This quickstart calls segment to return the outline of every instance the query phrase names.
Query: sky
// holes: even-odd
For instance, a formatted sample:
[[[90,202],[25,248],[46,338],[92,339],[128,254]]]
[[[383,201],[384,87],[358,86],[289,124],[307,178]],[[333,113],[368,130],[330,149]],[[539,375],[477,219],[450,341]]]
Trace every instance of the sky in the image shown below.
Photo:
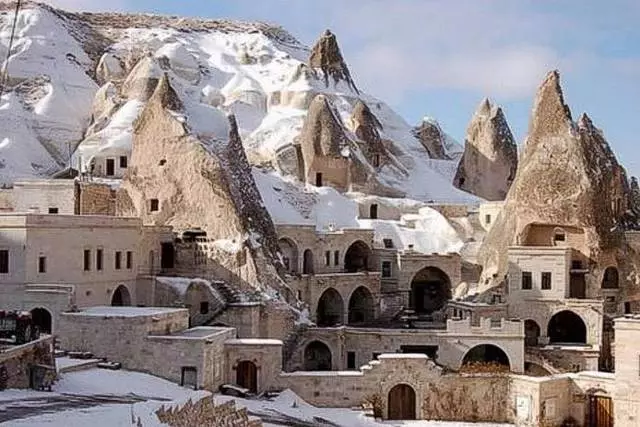
[[[521,143],[526,136],[531,108],[537,87],[549,70],[560,69],[565,98],[576,119],[585,111],[603,131],[619,160],[631,175],[640,176],[640,69],[640,0],[634,0],[367,0],[49,0],[53,5],[71,10],[111,10],[201,17],[265,21],[280,25],[309,47],[327,27],[336,34],[344,56],[357,85],[368,93],[384,100],[411,123],[417,123],[424,116],[434,117],[451,136],[463,143],[466,128],[474,110],[484,97],[488,97],[502,106],[516,139]]]

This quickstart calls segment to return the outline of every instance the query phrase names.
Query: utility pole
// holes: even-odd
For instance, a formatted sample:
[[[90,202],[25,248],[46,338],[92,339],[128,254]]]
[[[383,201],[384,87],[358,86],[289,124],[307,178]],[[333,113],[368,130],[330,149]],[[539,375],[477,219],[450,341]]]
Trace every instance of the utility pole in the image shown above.
[[[4,93],[5,88],[8,74],[8,67],[14,40],[15,36],[15,32],[17,25],[17,20],[19,12],[21,5],[21,0],[17,0],[16,5],[13,23],[5,62],[2,72],[0,74],[0,100]]]

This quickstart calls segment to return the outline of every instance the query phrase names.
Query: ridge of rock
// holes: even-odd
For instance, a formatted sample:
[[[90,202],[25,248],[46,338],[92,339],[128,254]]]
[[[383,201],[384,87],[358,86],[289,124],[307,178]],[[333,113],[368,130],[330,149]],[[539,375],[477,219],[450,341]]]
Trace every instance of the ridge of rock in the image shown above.
[[[340,81],[345,81],[350,88],[355,92],[360,94],[351,76],[350,72],[339,47],[336,36],[331,31],[327,29],[313,47],[309,59],[309,66],[314,69],[319,69],[322,71],[325,84],[328,88],[329,80],[330,76],[336,85]]]
[[[415,138],[417,138],[427,151],[430,158],[435,159],[449,159],[446,153],[444,132],[442,130],[440,126],[436,121],[430,120],[422,120],[420,124],[412,129],[412,133]]]
[[[466,133],[464,152],[458,166],[454,180],[454,185],[460,189],[490,201],[504,200],[515,177],[518,161],[517,145],[503,112],[500,107],[491,103],[486,97],[479,105],[471,120]]]

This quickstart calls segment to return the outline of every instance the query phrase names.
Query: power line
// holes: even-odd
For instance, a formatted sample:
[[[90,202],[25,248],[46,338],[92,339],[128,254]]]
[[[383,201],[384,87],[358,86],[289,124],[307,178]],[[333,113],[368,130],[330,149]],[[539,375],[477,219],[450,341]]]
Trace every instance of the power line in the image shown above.
[[[8,72],[7,74],[8,69],[9,61],[14,41],[17,24],[18,14],[20,10],[21,4],[21,0],[17,0],[10,38],[4,68],[0,76],[0,98],[2,97],[6,83]]]

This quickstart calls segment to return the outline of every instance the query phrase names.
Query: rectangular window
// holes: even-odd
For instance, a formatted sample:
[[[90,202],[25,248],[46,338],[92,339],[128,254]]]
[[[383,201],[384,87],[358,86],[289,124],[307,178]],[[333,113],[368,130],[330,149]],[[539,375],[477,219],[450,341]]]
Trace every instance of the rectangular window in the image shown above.
[[[336,266],[340,264],[340,252],[338,251],[334,251],[334,265],[336,265]]]
[[[491,222],[491,216],[490,214],[486,214],[485,217],[485,222],[486,224],[490,224]]]
[[[204,301],[200,303],[200,314],[208,314],[209,312],[209,303],[208,301]]]
[[[132,269],[132,253],[131,251],[127,251],[126,254],[126,268],[128,269]]]
[[[351,351],[350,351],[348,352],[347,353],[347,369],[355,369],[356,367],[356,353]]]
[[[527,271],[523,271],[522,274],[522,289],[525,290],[531,290],[532,288],[532,273]]]
[[[46,273],[46,257],[44,256],[40,256],[38,259],[38,272],[41,273]]]
[[[328,266],[330,265],[331,257],[331,253],[330,251],[326,251],[325,254],[325,265]]]
[[[150,202],[150,210],[151,212],[155,212],[159,210],[159,200],[157,199],[151,199]]]
[[[83,267],[84,271],[90,271],[91,267],[91,251],[87,249],[84,250]]]
[[[121,261],[122,253],[119,251],[117,251],[116,250],[114,260],[115,258],[115,268],[116,270],[120,270],[121,268]]]
[[[120,156],[119,159],[120,168],[127,168],[128,166],[128,161],[127,156]]]
[[[541,289],[544,290],[548,290],[552,289],[552,276],[551,272],[542,272],[541,275]]]
[[[629,302],[625,302],[624,305],[624,314],[631,314],[632,312],[631,307],[631,303]]]
[[[103,250],[101,249],[97,249],[96,254],[96,269],[100,271],[101,270],[103,270]]]
[[[9,251],[7,250],[0,250],[0,273],[9,273]]]
[[[394,247],[393,240],[389,238],[384,238],[383,240],[384,248],[388,248],[389,249]]]
[[[383,261],[382,264],[382,277],[386,278],[391,277],[391,262],[389,261]]]
[[[106,158],[106,174],[107,176],[111,176],[115,175],[115,159],[108,158],[107,160]]]
[[[323,178],[322,173],[316,173],[316,186],[318,187],[322,187],[323,185]]]
[[[59,209],[56,207],[52,207],[48,208],[48,213],[51,214],[57,214],[59,213]]]

